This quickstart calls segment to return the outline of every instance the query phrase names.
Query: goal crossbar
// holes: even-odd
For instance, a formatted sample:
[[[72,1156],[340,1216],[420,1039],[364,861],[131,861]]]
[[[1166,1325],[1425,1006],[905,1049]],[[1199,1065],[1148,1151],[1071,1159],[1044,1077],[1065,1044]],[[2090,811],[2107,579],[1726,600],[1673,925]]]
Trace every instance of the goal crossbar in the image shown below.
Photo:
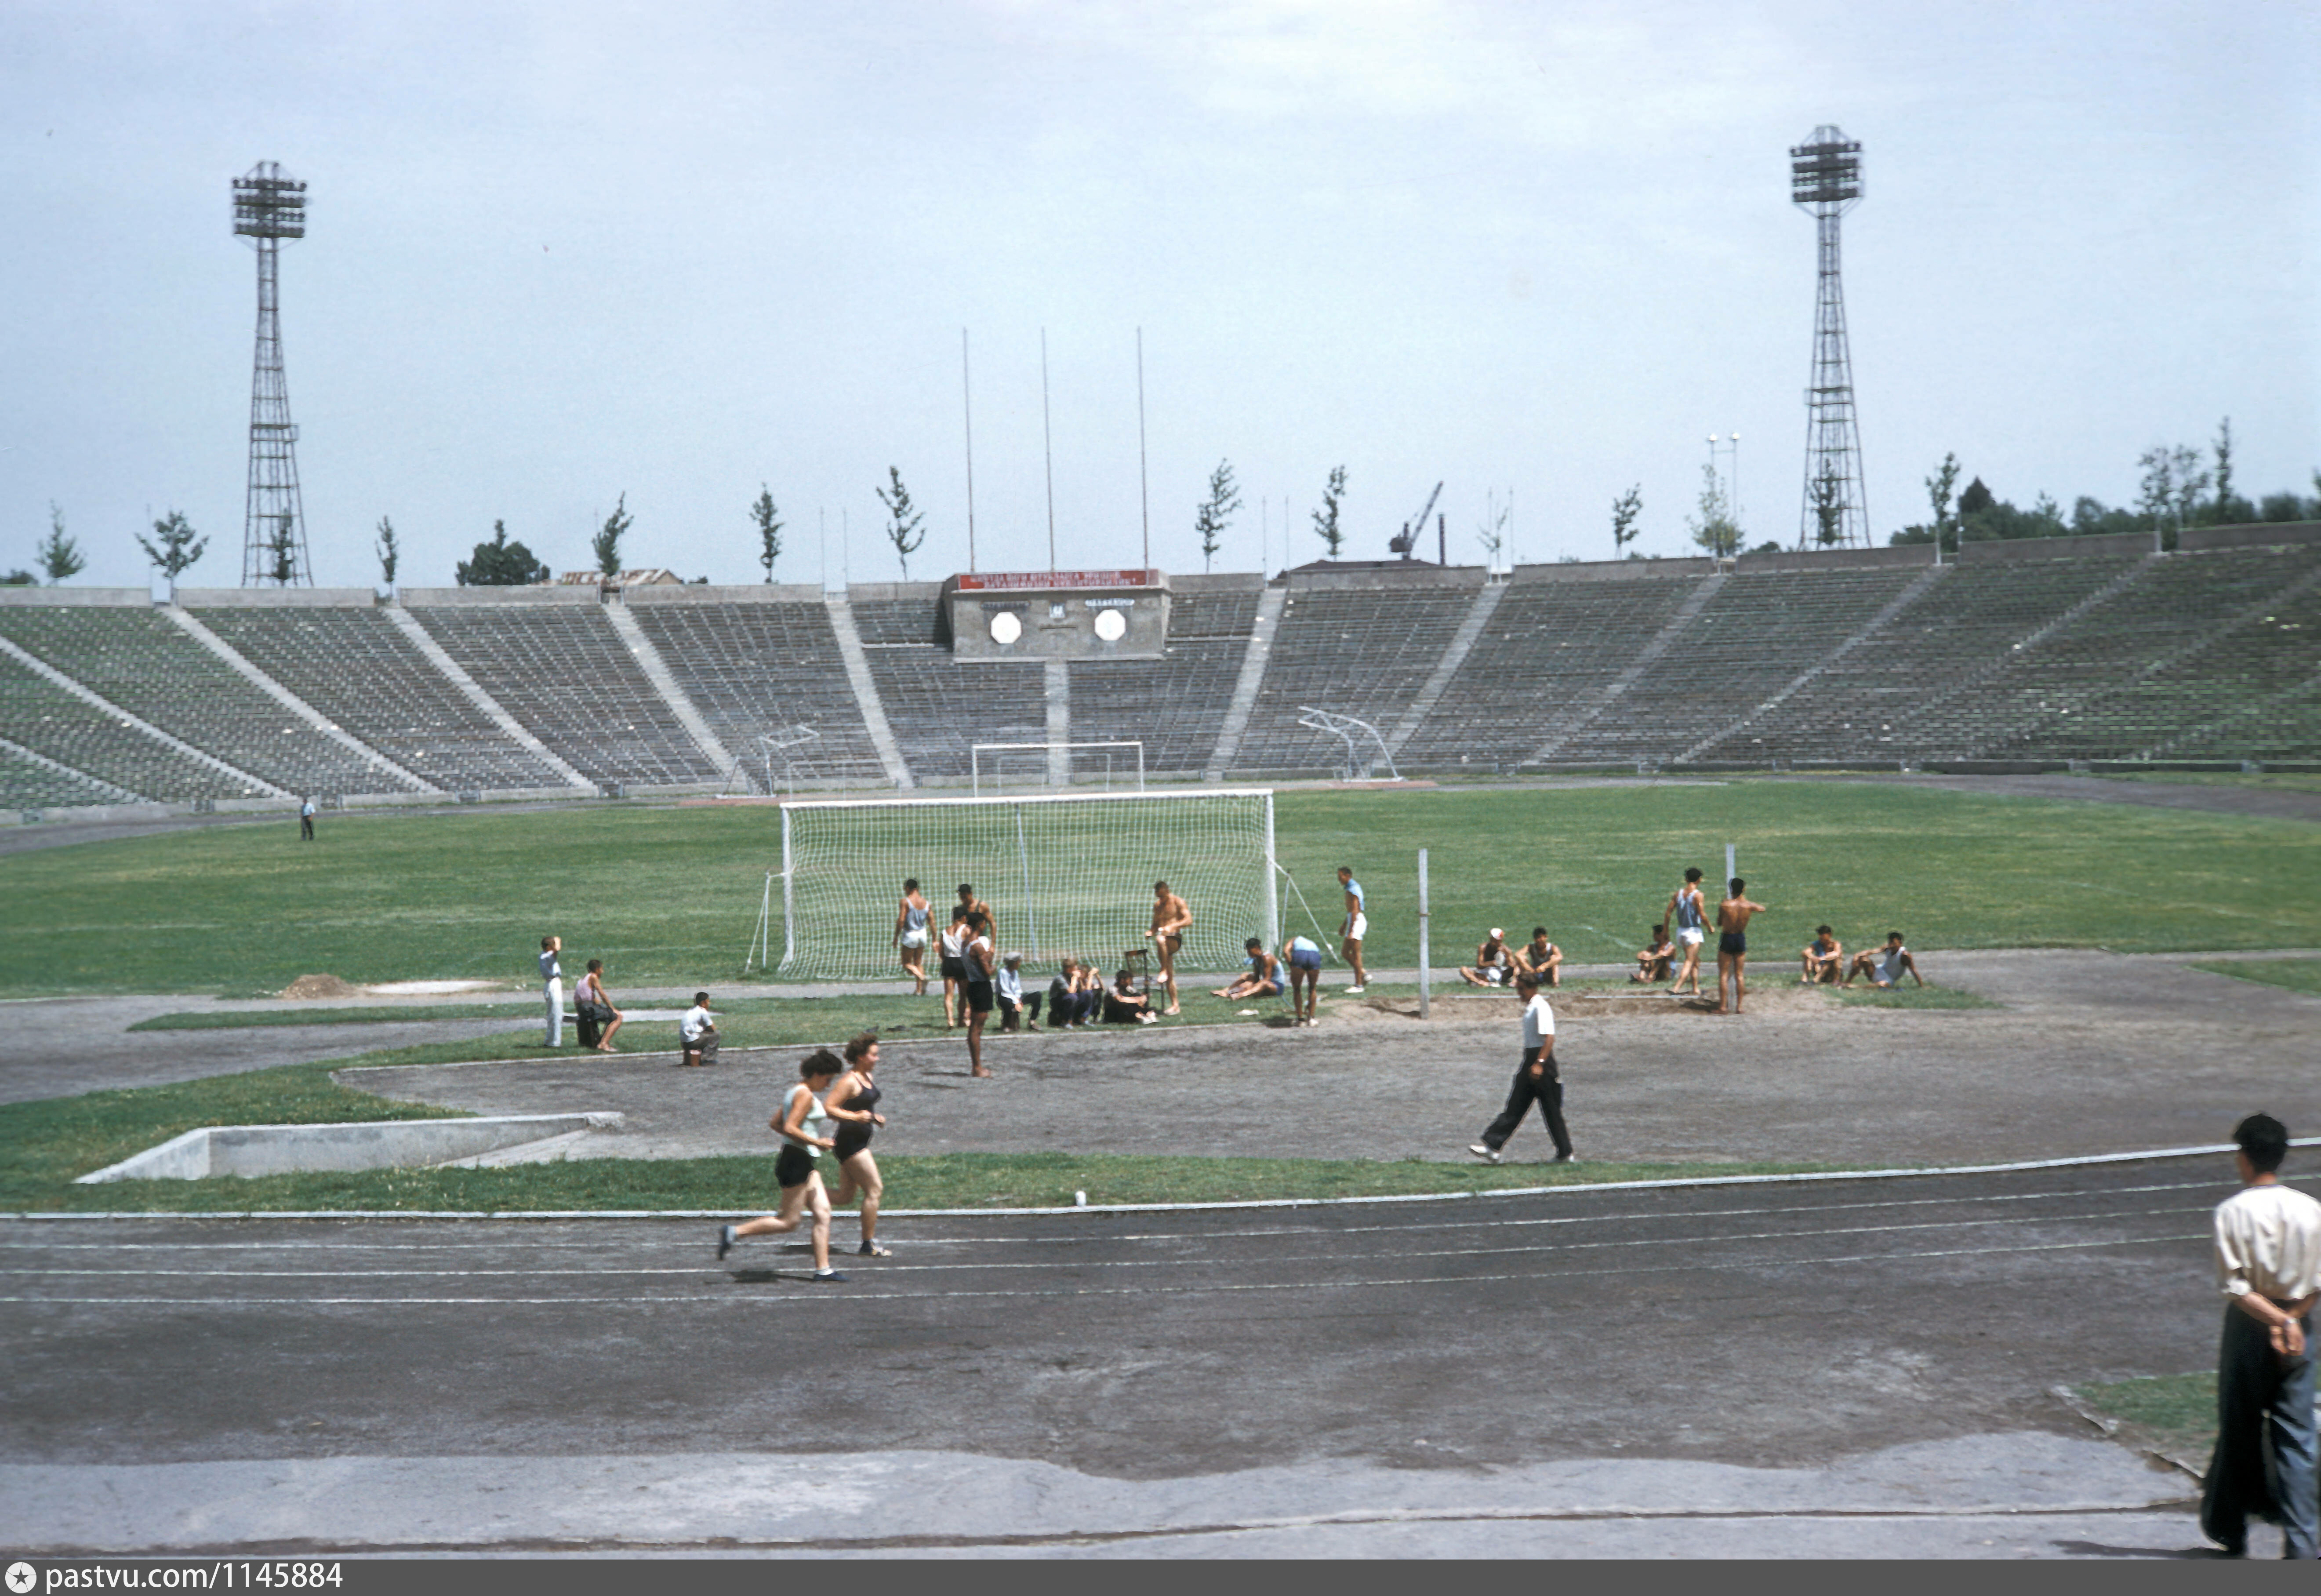
[[[1142,793],[1145,784],[1144,743],[1140,740],[1060,742],[1050,741],[972,743],[970,750],[971,792],[979,798],[984,754],[1009,752],[1042,752],[1048,759],[1045,785],[1065,785],[1070,781],[1073,753],[1084,751],[1135,750],[1136,791]],[[1061,770],[1059,773],[1057,755],[1061,754]],[[995,770],[995,786],[999,773]]]

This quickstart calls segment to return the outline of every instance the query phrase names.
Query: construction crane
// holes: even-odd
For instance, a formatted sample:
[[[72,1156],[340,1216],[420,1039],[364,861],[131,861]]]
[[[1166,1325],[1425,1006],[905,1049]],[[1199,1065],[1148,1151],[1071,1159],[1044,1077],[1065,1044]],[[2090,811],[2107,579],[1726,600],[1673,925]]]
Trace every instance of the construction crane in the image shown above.
[[[1432,511],[1443,486],[1439,480],[1421,511],[1411,520],[1405,524],[1400,533],[1390,540],[1389,549],[1405,560],[1412,559],[1417,538],[1422,535],[1427,517]]]

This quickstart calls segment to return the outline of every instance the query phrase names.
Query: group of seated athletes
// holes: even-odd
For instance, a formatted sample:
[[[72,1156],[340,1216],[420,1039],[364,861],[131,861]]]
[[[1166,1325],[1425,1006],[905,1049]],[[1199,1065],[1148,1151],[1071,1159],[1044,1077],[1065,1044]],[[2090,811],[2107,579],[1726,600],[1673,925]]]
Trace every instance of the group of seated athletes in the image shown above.
[[[1889,930],[1883,946],[1857,953],[1848,963],[1843,946],[1829,925],[1817,926],[1815,939],[1801,951],[1801,984],[1834,984],[1850,987],[1856,979],[1866,978],[1877,988],[1896,988],[1906,972],[1918,987],[1925,984],[1900,930]]]
[[[1518,974],[1528,972],[1540,985],[1560,986],[1560,972],[1564,955],[1561,949],[1551,941],[1545,926],[1535,926],[1528,944],[1511,947],[1502,928],[1495,926],[1477,949],[1474,964],[1460,968],[1459,974],[1467,984],[1480,987],[1510,987]]]
[[[1861,978],[1880,988],[1897,987],[1905,975],[1922,987],[1924,982],[1901,932],[1889,930],[1883,946],[1855,953],[1849,963],[1843,947],[1829,925],[1817,926],[1816,939],[1802,950],[1801,983],[1846,986]],[[1563,954],[1543,926],[1534,928],[1528,944],[1510,945],[1502,928],[1494,926],[1477,950],[1473,965],[1461,967],[1459,974],[1469,985],[1488,988],[1511,986],[1517,975],[1528,972],[1543,986],[1559,986]],[[1652,926],[1648,945],[1634,953],[1636,968],[1628,974],[1631,983],[1647,984],[1668,980],[1683,953],[1662,923]]]

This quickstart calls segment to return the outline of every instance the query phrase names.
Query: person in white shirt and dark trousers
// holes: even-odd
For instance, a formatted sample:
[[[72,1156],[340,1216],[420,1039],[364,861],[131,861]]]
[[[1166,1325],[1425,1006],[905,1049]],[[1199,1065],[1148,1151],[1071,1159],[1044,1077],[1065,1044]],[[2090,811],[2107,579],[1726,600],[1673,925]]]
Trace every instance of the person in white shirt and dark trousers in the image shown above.
[[[1525,1003],[1523,1020],[1523,1060],[1515,1075],[1505,1107],[1470,1151],[1477,1156],[1495,1164],[1502,1162],[1502,1150],[1535,1102],[1556,1146],[1555,1163],[1571,1162],[1573,1152],[1562,1114],[1562,1093],[1554,1051],[1554,1020],[1552,1007],[1539,990],[1539,973],[1525,965],[1516,975],[1517,992]]]
[[[560,936],[543,936],[539,963],[545,1003],[545,1046],[551,1049],[560,1047],[564,1020],[563,987],[559,955],[561,944]]]
[[[2280,1183],[2277,1173],[2290,1140],[2282,1122],[2259,1113],[2243,1120],[2235,1132],[2236,1170],[2244,1189],[2215,1210],[2215,1251],[2219,1280],[2225,1300],[2217,1380],[2218,1437],[2204,1482],[2200,1511],[2202,1531],[2233,1555],[2245,1555],[2247,1520],[2252,1515],[2282,1526],[2284,1558],[2315,1559],[2321,1496],[2316,1496],[2316,1369],[2309,1314],[2321,1290],[2321,1201]]]

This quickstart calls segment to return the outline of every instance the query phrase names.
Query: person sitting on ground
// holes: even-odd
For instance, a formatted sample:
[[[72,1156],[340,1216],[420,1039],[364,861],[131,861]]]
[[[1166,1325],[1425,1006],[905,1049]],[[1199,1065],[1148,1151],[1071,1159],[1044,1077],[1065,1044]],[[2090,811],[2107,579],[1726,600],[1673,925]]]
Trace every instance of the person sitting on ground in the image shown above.
[[[1530,943],[1515,951],[1515,956],[1519,969],[1527,969],[1539,978],[1540,984],[1551,988],[1560,986],[1560,968],[1563,959],[1561,950],[1549,939],[1546,928],[1535,926]]]
[[[1802,967],[1801,984],[1836,983],[1844,973],[1843,948],[1829,925],[1817,926],[1816,939],[1802,950]]]
[[[1856,955],[1841,985],[1849,988],[1858,976],[1867,975],[1876,987],[1889,990],[1898,988],[1900,975],[1907,971],[1919,987],[1925,985],[1913,958],[1905,945],[1902,932],[1889,931],[1885,947]]]
[[[708,1008],[709,994],[705,990],[694,994],[694,1004],[682,1017],[679,1027],[683,1066],[696,1067],[715,1063],[720,1035]]]
[[[1136,991],[1134,971],[1124,965],[1118,971],[1113,987],[1103,994],[1102,1019],[1113,1023],[1157,1023],[1159,1017],[1152,1009],[1149,993]]]
[[[1074,958],[1066,955],[1060,962],[1059,973],[1052,979],[1046,994],[1049,1023],[1051,1029],[1060,1030],[1085,1026],[1086,1021],[1079,965]]]
[[[1475,965],[1459,968],[1461,978],[1470,985],[1488,988],[1507,985],[1513,972],[1513,961],[1506,944],[1504,928],[1492,927],[1488,937],[1477,946]]]
[[[1036,990],[1027,997],[1023,990],[1021,967],[1023,953],[1010,951],[1006,956],[996,980],[996,993],[1002,1017],[1001,1030],[1037,1032],[1040,1028],[1038,1022],[1043,994]]]
[[[1231,999],[1280,997],[1283,989],[1279,959],[1265,950],[1261,938],[1250,937],[1245,942],[1249,971],[1225,987],[1213,990],[1213,996]]]
[[[617,1051],[612,1043],[624,1021],[624,1014],[613,1006],[602,981],[603,960],[592,959],[587,962],[585,974],[576,990],[576,1008],[582,1027],[581,1041],[599,1052],[611,1053]]]
[[[1652,927],[1649,947],[1638,951],[1635,956],[1639,968],[1631,973],[1629,979],[1632,983],[1652,984],[1669,978],[1676,955],[1676,945],[1669,937],[1665,923]]]

